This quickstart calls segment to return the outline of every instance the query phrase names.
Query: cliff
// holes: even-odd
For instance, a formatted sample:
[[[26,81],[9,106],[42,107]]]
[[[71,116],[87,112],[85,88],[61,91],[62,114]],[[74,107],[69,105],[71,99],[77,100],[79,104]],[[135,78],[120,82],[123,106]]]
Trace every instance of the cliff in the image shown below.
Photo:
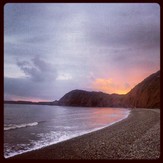
[[[133,88],[130,92],[125,95],[123,100],[123,104],[126,108],[128,105],[128,107],[132,106],[130,107],[147,108],[159,108],[160,106],[160,71],[157,72],[151,75],[145,79],[140,83]]]
[[[160,106],[160,71],[158,71],[145,79],[140,83],[133,88],[130,92],[124,95],[112,94],[108,94],[101,92],[91,92],[80,90],[75,90],[71,91],[63,96],[58,102],[59,105],[73,106],[94,107],[127,107],[134,108],[132,107],[147,108],[159,108]]]

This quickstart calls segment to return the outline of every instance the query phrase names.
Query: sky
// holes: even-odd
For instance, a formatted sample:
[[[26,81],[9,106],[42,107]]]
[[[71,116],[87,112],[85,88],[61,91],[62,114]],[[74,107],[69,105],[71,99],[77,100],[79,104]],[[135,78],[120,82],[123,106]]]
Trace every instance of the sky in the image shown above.
[[[99,91],[111,94],[113,93],[124,94],[130,91],[136,85],[148,76],[160,69],[160,6],[156,3],[68,3],[9,3],[4,6],[4,100],[20,100],[43,101],[52,101],[60,99],[66,93],[75,89],[80,89],[90,91]]]

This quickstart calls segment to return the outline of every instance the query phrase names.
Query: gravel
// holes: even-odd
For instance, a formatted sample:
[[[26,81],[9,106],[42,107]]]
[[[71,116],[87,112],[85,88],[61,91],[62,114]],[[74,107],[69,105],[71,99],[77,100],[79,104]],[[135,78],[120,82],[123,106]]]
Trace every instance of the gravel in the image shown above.
[[[125,119],[110,126],[100,130],[81,136],[56,144],[37,150],[8,158],[9,159],[69,159],[112,159],[158,159],[160,156],[160,109],[151,110],[153,109],[132,109],[130,115]]]

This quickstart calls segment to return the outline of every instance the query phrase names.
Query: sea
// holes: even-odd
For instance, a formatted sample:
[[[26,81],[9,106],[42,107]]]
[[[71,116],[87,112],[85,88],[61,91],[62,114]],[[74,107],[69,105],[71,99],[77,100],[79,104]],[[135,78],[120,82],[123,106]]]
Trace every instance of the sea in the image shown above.
[[[35,105],[13,104],[4,104],[4,157],[7,158],[30,151],[31,151],[64,141],[81,135],[95,131],[111,125],[128,117],[129,113],[130,113],[130,109],[118,108],[111,108],[107,107],[105,108],[99,107],[101,108],[95,107],[72,107],[64,106],[42,105]]]

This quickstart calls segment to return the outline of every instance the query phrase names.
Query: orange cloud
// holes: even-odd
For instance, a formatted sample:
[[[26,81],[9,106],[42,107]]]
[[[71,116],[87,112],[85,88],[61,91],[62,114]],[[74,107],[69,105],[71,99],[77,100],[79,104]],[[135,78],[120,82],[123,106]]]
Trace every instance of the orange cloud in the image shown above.
[[[121,94],[125,94],[127,93],[139,83],[141,82],[147,77],[158,70],[159,68],[155,70],[154,70],[151,68],[145,69],[145,70],[140,67],[131,67],[131,68],[126,70],[120,69],[117,68],[111,71],[109,69],[108,71],[106,66],[106,68],[104,68],[107,70],[102,72],[104,73],[100,75],[103,77],[97,78],[92,78],[93,81],[92,82],[90,86],[91,90],[100,91],[105,92],[110,94],[114,93]],[[106,73],[107,72],[107,75]]]
[[[117,82],[110,78],[109,79],[99,78],[98,78],[94,81],[93,81],[92,85],[93,89],[97,90],[95,91],[100,91],[105,92],[110,94],[115,93],[120,94],[124,94],[128,93],[131,89],[131,86],[127,83],[123,83],[119,81],[117,81]]]

